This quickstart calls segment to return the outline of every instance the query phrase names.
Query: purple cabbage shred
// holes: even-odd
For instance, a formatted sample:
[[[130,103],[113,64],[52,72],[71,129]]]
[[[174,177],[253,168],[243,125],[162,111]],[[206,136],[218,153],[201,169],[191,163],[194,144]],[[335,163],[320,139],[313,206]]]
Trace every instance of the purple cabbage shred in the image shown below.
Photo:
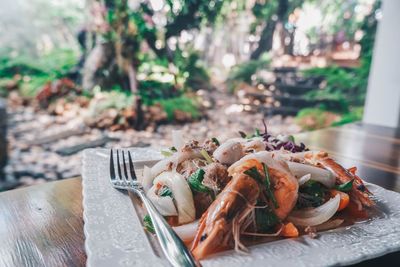
[[[263,121],[264,127],[264,133],[260,134],[263,138],[263,140],[266,145],[266,150],[269,151],[273,151],[282,149],[289,151],[293,153],[298,152],[302,152],[310,150],[303,144],[305,143],[300,143],[300,145],[296,145],[295,142],[288,140],[290,141],[283,141],[275,137],[268,133],[267,128],[265,121]]]

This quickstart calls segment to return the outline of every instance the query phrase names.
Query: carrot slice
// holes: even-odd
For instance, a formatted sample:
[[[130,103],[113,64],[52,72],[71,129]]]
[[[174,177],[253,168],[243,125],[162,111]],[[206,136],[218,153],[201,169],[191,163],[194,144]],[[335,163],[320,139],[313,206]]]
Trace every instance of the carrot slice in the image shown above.
[[[347,193],[332,189],[331,191],[330,189],[330,194],[332,197],[336,197],[334,196],[339,195],[340,197],[340,202],[339,206],[338,211],[340,211],[346,208],[348,205],[350,201],[350,198],[348,194]]]
[[[282,232],[281,230],[281,235],[285,237],[297,237],[299,236],[299,232],[295,225],[292,223],[290,222],[286,224],[283,227]]]

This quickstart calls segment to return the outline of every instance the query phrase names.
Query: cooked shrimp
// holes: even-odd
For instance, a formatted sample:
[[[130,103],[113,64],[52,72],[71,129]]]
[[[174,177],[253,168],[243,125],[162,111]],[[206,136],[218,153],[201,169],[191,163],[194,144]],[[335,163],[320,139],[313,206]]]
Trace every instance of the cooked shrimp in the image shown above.
[[[238,162],[232,165],[228,170],[229,174],[233,175],[238,172],[242,172],[251,165],[256,166],[259,172],[263,173],[263,169],[261,163],[267,164],[273,188],[273,192],[278,204],[278,208],[274,209],[276,215],[282,220],[286,218],[297,202],[298,194],[298,181],[290,171],[286,162],[272,153],[265,151],[247,155]],[[258,166],[253,162],[259,162]]]
[[[248,227],[250,213],[256,208],[255,205],[264,189],[263,185],[255,179],[244,173],[247,170],[254,167],[261,173],[265,172],[262,163],[259,159],[249,157],[228,170],[232,176],[232,179],[203,215],[200,221],[200,225],[193,244],[192,250],[193,254],[197,259],[201,259],[212,253],[216,252],[217,248],[228,247],[232,240],[235,242],[235,248],[244,250],[245,248],[240,242],[239,238],[241,233]],[[278,207],[274,208],[272,204],[269,205],[273,210],[279,219],[284,220],[296,204],[298,185],[296,178],[290,174],[287,165],[284,161],[272,159],[270,155],[262,154],[256,156],[263,156],[265,162],[269,162],[269,175],[271,179],[273,193],[277,201]]]
[[[233,239],[233,227],[234,221],[239,224],[241,222],[237,222],[237,218],[243,222],[244,218],[251,212],[255,204],[260,193],[259,185],[256,180],[244,174],[236,174],[203,215],[200,220],[199,228],[192,246],[192,253],[196,259],[201,259],[210,254],[214,253],[221,247],[227,247]]]
[[[370,207],[374,205],[374,201],[370,197],[371,193],[368,191],[363,183],[362,179],[357,176],[354,169],[350,170],[350,171],[346,169],[334,160],[329,157],[328,153],[321,151],[311,151],[302,154],[304,155],[298,155],[301,157],[295,157],[294,160],[303,160],[307,163],[321,167],[330,171],[334,174],[338,183],[342,184],[353,180],[352,190],[350,192],[350,200],[357,203],[360,211],[363,207]]]

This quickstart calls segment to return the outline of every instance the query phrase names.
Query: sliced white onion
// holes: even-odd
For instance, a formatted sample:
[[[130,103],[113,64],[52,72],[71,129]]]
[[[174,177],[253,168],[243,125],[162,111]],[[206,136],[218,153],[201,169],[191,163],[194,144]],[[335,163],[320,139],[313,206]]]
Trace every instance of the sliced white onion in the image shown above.
[[[243,157],[244,155],[243,149],[241,143],[234,140],[228,140],[220,145],[213,153],[213,157],[221,163],[224,164],[231,164]]]
[[[143,170],[143,174],[140,181],[142,185],[145,192],[149,192],[148,191],[152,186],[153,183],[151,182],[153,181],[151,173],[151,169],[147,166],[145,165]],[[138,179],[140,179],[139,177]]]
[[[311,174],[307,174],[298,179],[298,183],[300,187],[301,186],[303,185],[310,180],[311,176]]]
[[[183,134],[182,130],[172,130],[172,142],[174,147],[179,151],[183,148],[184,144]]]
[[[190,150],[192,151],[178,152],[174,153],[173,155],[158,162],[151,168],[151,177],[153,178],[155,177],[164,171],[169,170],[167,169],[171,166],[176,168],[177,165],[182,162],[188,159],[200,158],[202,157],[199,151],[195,150]]]
[[[289,215],[288,220],[296,225],[301,226],[313,226],[321,224],[327,221],[335,214],[339,207],[340,201],[340,197],[341,196],[337,195],[333,198],[332,198],[322,205],[316,208],[307,209],[294,211]]]
[[[311,180],[317,181],[329,188],[332,188],[335,184],[335,177],[330,171],[310,165],[287,161],[288,165],[291,172],[297,177],[301,177],[307,174],[311,174]]]
[[[182,224],[194,221],[195,217],[195,209],[193,197],[192,192],[188,184],[183,176],[178,173],[174,171],[167,171],[162,173],[154,179],[154,184],[160,183],[167,186],[172,192],[176,205],[178,212],[178,220],[179,224]]]
[[[190,223],[177,226],[173,227],[173,228],[176,233],[183,241],[188,242],[193,240],[194,239],[197,232],[198,227],[199,223],[199,220],[197,220]]]
[[[167,197],[163,197],[159,196],[155,193],[156,191],[156,185],[154,185],[154,186],[150,188],[146,194],[147,196],[155,206],[161,215],[166,216],[178,216],[178,213],[175,206],[172,198],[168,196]]]

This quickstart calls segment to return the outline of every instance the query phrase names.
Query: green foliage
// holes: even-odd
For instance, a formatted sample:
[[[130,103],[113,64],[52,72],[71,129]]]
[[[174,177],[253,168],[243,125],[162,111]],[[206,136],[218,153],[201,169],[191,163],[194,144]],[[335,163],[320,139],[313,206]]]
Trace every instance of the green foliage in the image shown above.
[[[148,106],[152,105],[156,102],[161,99],[165,99],[179,96],[180,92],[175,89],[171,83],[160,82],[156,80],[145,80],[139,82],[139,94],[141,97],[143,104]]]
[[[29,98],[33,98],[44,85],[46,83],[65,76],[75,65],[78,60],[78,56],[75,51],[68,49],[54,49],[52,51],[37,58],[24,54],[15,56],[11,56],[10,53],[2,53],[0,57],[0,77],[10,79],[16,75],[21,75],[22,79],[19,83],[19,90],[22,97]]]
[[[363,105],[366,93],[369,69],[369,64],[364,64],[358,68],[343,68],[335,65],[323,68],[315,68],[307,70],[304,72],[306,76],[316,76],[321,77],[325,80],[325,84],[320,90],[312,91],[307,94],[307,98],[315,100],[330,100],[337,101],[339,104],[332,111],[347,112],[351,106],[356,106]]]
[[[363,107],[353,107],[349,112],[342,115],[339,121],[334,122],[333,121],[332,126],[338,126],[353,122],[359,121],[362,120],[364,109]]]
[[[175,116],[174,112],[178,110],[185,112],[190,114],[193,119],[196,119],[200,117],[200,113],[199,111],[198,104],[191,98],[185,96],[181,96],[179,97],[173,98],[160,100],[156,101],[155,102],[160,104],[166,112],[167,114],[168,120],[173,121]]]
[[[251,84],[253,75],[259,70],[263,69],[268,68],[271,61],[267,53],[262,56],[256,60],[250,60],[241,64],[234,66],[230,72],[226,81],[228,88],[231,92],[235,91],[240,83],[244,83]]]
[[[38,76],[48,76],[50,79],[59,78],[63,76],[77,63],[78,57],[77,53],[73,50],[67,49],[54,49],[52,51],[37,58],[24,54],[16,56],[12,56],[8,53],[0,57],[0,77],[12,77],[16,74]]]
[[[380,7],[380,1],[376,1],[370,14],[366,16],[361,24],[361,30],[365,31],[360,43],[362,48],[361,51],[360,67],[350,69],[337,66],[332,66],[324,68],[316,68],[305,71],[305,75],[323,77],[325,81],[325,86],[320,90],[307,94],[310,99],[323,99],[339,101],[342,105],[339,110],[333,110],[342,114],[335,114],[341,118],[331,122],[327,118],[333,116],[326,111],[326,107],[322,109],[303,109],[296,117],[298,123],[305,129],[312,130],[316,128],[320,128],[328,125],[337,126],[352,122],[361,120],[363,115],[363,107],[368,83],[368,79],[371,63],[377,23],[375,15],[375,11]],[[306,120],[307,117],[316,122],[314,126],[307,125]],[[337,25],[342,25],[340,21]],[[351,27],[347,29],[355,30]]]
[[[199,28],[202,23],[213,23],[216,19],[223,5],[224,0],[215,0],[211,1],[205,0],[192,0],[188,1],[180,0],[176,1],[168,0],[166,2],[169,7],[169,11],[167,15],[167,24],[165,27],[166,31],[165,36],[165,40],[172,36],[178,36],[183,30],[194,29]]]
[[[195,51],[184,52],[179,49],[175,50],[174,63],[177,67],[179,71],[178,75],[178,79],[182,81],[184,89],[192,90],[207,89],[210,87],[210,78],[208,73],[205,68],[204,64],[201,62],[199,53]]]

